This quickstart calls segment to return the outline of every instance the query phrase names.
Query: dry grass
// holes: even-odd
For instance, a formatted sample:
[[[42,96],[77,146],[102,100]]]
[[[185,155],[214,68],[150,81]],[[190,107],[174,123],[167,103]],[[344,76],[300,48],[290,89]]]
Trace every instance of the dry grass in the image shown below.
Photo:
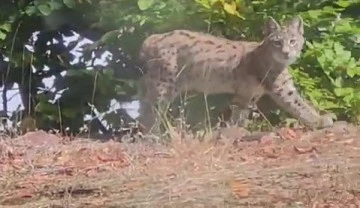
[[[239,138],[239,135],[227,135],[228,139],[223,139],[219,141],[209,140],[202,142],[190,139],[176,140],[167,146],[149,143],[122,144],[113,141],[99,142],[83,139],[69,141],[41,132],[30,133],[13,140],[0,141],[0,207],[7,207],[356,207],[360,206],[360,142],[358,129],[348,126],[324,131],[312,132],[298,132],[291,129],[282,129],[276,134],[263,136],[259,141],[234,143],[234,138]]]

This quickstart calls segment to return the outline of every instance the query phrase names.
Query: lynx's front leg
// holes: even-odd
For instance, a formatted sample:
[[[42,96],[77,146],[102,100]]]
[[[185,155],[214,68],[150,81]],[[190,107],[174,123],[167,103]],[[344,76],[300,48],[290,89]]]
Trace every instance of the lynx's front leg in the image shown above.
[[[267,92],[274,101],[281,107],[286,111],[299,120],[307,126],[313,129],[329,127],[333,125],[333,119],[328,114],[324,115],[320,115],[313,107],[306,103],[304,99],[300,95],[296,89],[293,82],[291,76],[287,70],[284,70],[278,77],[273,80],[274,81],[271,86],[271,89]]]

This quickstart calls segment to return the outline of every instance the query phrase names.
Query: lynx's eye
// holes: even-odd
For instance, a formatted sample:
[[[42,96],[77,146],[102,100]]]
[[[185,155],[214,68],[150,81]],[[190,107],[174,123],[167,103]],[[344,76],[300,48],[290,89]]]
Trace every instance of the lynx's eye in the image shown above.
[[[291,46],[292,44],[292,46],[296,44],[296,40],[295,39],[291,39],[289,42]]]
[[[277,40],[272,42],[275,47],[281,47],[282,43],[280,40]]]

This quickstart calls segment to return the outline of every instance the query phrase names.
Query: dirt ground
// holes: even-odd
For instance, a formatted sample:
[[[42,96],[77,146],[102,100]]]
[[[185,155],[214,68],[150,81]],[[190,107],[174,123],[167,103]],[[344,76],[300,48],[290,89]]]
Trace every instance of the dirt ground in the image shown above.
[[[0,144],[0,207],[114,207],[263,207],[308,207],[312,208],[349,207],[360,207],[360,128],[350,125],[341,123],[329,129],[309,132],[299,129],[282,128],[249,141],[239,129],[224,130],[221,135],[214,136],[202,142],[192,139],[175,139],[169,146],[147,142],[130,143],[122,143],[111,140],[103,142],[87,139],[75,139],[61,138],[41,131],[28,133],[16,139],[1,139]]]

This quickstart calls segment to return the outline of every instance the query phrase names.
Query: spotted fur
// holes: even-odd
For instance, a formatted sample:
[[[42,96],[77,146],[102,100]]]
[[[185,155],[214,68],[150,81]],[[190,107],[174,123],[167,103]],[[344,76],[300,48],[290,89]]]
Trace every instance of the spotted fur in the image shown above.
[[[271,17],[263,27],[264,37],[263,42],[236,41],[197,32],[182,30],[175,30],[167,33],[150,35],[144,42],[139,56],[146,72],[142,79],[143,91],[140,108],[139,122],[148,128],[155,124],[156,116],[153,111],[153,107],[161,103],[170,103],[181,93],[185,91],[195,91],[209,94],[230,93],[234,95],[234,101],[240,108],[247,108],[249,104],[255,104],[264,94],[268,94],[283,109],[308,126],[315,128],[320,128],[333,125],[333,121],[327,116],[322,116],[300,96],[294,85],[292,78],[288,70],[288,66],[293,63],[300,54],[304,44],[303,29],[303,22],[300,17],[296,17],[281,26]]]

